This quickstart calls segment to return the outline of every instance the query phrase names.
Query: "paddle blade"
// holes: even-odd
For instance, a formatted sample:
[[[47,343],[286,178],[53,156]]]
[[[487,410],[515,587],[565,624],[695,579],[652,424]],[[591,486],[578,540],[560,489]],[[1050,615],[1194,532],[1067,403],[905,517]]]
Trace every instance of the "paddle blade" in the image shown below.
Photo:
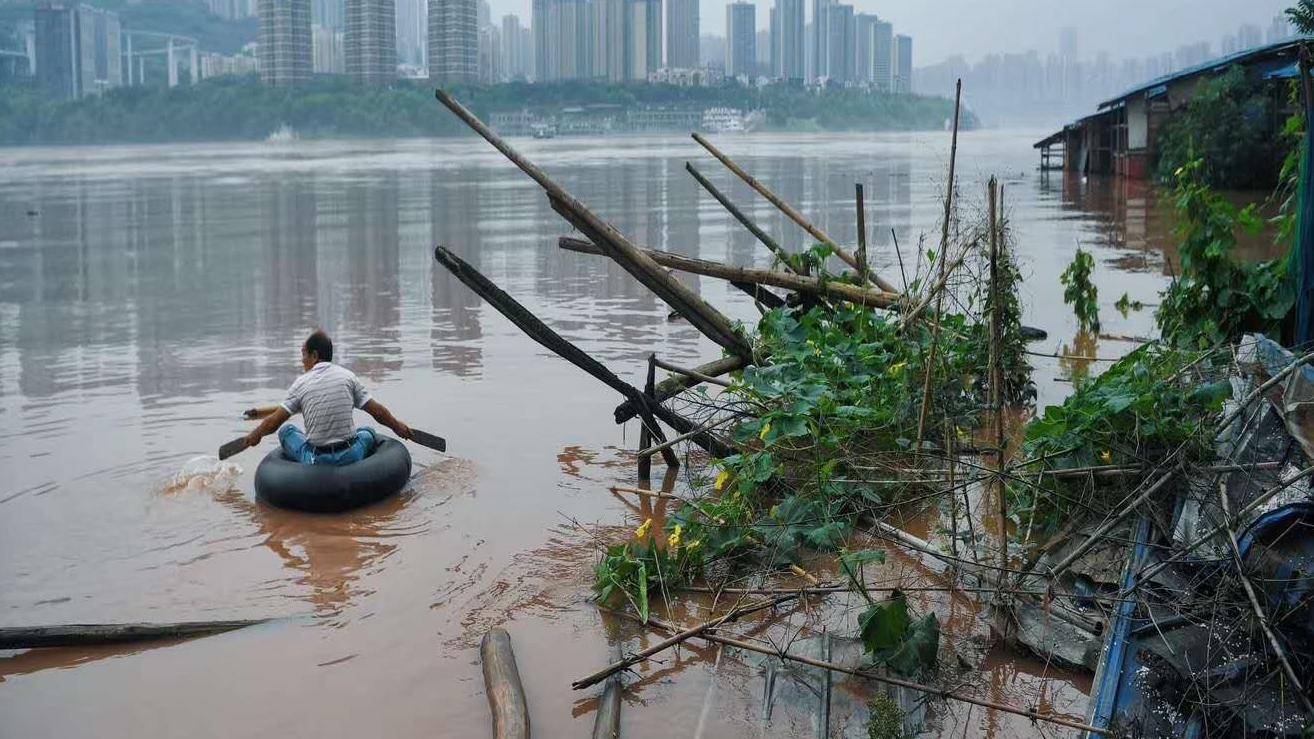
[[[417,429],[411,428],[411,441],[440,452],[446,452],[446,441],[442,438]]]
[[[222,445],[219,450],[218,456],[221,461],[233,456],[239,453],[247,448],[246,437],[239,437]]]

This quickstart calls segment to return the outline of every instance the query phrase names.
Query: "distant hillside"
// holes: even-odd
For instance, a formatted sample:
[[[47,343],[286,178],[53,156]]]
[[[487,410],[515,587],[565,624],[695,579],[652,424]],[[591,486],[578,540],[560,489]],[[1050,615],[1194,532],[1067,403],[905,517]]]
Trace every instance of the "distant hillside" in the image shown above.
[[[301,88],[276,88],[263,85],[255,76],[214,78],[193,86],[116,88],[104,96],[72,101],[53,100],[30,84],[0,88],[0,145],[246,140],[261,139],[286,124],[303,137],[403,137],[466,134],[464,127],[438,105],[427,82],[401,81],[390,87],[360,87],[341,77],[322,77]],[[819,93],[782,85],[759,89],[733,84],[704,88],[653,84],[617,85],[575,83],[547,85],[512,83],[453,90],[478,115],[529,108],[550,111],[569,106],[611,104],[629,108],[669,107],[695,109],[718,106],[765,110],[768,128],[820,130],[898,130],[941,129],[952,114],[952,104],[945,99],[839,90]],[[969,114],[964,126],[976,125]]]

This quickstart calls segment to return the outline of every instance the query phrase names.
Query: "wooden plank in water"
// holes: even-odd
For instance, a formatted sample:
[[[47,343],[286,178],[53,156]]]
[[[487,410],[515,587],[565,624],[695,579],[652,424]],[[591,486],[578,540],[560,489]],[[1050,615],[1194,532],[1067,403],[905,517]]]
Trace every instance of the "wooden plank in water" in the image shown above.
[[[493,720],[493,734],[496,739],[527,739],[530,735],[530,722],[525,695],[515,659],[509,634],[503,629],[493,628],[482,639],[480,653],[487,695]]]
[[[160,623],[74,624],[31,627],[16,627],[0,628],[0,649],[18,649],[99,645],[208,635],[230,631],[265,622],[269,619],[195,622]]]

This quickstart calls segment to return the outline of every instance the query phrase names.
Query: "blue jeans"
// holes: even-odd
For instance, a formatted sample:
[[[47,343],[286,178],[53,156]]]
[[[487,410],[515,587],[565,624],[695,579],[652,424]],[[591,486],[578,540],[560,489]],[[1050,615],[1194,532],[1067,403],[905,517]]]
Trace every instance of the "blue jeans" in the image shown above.
[[[320,454],[316,452],[313,445],[309,443],[303,430],[293,424],[285,424],[278,432],[279,440],[284,453],[289,459],[305,464],[333,465],[337,466],[346,465],[362,460],[372,452],[377,444],[375,432],[367,427],[359,427],[351,439],[351,445],[339,451]]]

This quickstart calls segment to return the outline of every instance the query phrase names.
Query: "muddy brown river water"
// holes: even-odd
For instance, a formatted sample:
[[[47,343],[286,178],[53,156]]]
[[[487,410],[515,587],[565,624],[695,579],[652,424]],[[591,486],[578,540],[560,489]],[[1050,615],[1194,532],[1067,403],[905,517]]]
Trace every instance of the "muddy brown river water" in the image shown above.
[[[271,623],[209,638],[117,648],[0,651],[0,737],[281,736],[479,737],[490,734],[477,642],[492,625],[511,631],[538,736],[582,736],[592,728],[596,692],[573,693],[568,683],[608,662],[606,637],[589,597],[595,548],[586,530],[618,541],[644,516],[605,492],[608,484],[634,485],[637,429],[612,424],[616,395],[526,338],[432,261],[433,244],[447,244],[574,342],[638,384],[649,351],[690,367],[719,353],[616,266],[598,257],[560,252],[554,240],[569,231],[532,183],[481,141],[465,139],[0,150],[0,626],[274,617]],[[298,372],[298,343],[316,326],[334,335],[340,357],[399,418],[448,438],[448,456],[412,446],[417,475],[401,497],[356,513],[323,518],[275,510],[254,501],[251,478],[260,453],[245,452],[235,491],[174,490],[168,482],[186,461],[247,430],[241,409],[277,400]],[[1124,292],[1149,303],[1166,282],[1164,219],[1145,186],[1040,174],[1031,133],[985,131],[963,136],[959,162],[964,208],[980,208],[987,176],[998,174],[1023,265],[1026,322],[1050,332],[1038,353],[1079,345],[1083,353],[1116,356],[1134,346],[1125,340],[1078,337],[1057,278],[1079,244],[1095,252],[1105,334],[1148,337],[1154,329],[1148,311],[1123,318],[1111,306]],[[515,141],[522,151],[637,242],[703,258],[766,266],[769,257],[682,169],[692,159],[791,250],[804,247],[804,235],[681,136]],[[751,135],[718,139],[724,150],[844,243],[854,243],[853,182],[866,183],[874,265],[892,280],[899,275],[890,228],[910,259],[920,233],[935,234],[948,154],[947,133],[864,135]],[[693,645],[640,668],[622,717],[626,737],[759,736],[753,666]],[[1081,716],[1090,681],[1028,658],[995,651],[987,660],[984,697]],[[933,725],[934,734],[998,736],[1039,735],[1024,718],[954,708]],[[720,281],[694,278],[688,284],[737,319],[756,315],[748,299]],[[1042,404],[1067,394],[1071,363],[1035,357]],[[764,733],[812,735],[784,718]],[[628,647],[653,641],[630,630]]]

